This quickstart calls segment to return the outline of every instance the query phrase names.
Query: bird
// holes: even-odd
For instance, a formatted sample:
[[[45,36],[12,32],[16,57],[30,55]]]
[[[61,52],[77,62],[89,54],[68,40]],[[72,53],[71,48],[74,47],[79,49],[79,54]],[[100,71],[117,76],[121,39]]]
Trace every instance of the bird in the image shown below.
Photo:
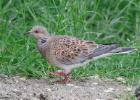
[[[77,68],[89,62],[97,59],[103,57],[108,56],[114,54],[129,53],[135,50],[135,48],[123,47],[119,47],[118,44],[97,44],[96,42],[92,41],[85,40],[79,39],[78,38],[66,35],[52,35],[48,32],[46,27],[38,25],[36,25],[31,28],[31,30],[27,32],[34,37],[36,39],[37,43],[37,47],[39,51],[43,57],[45,59],[49,62],[48,63],[59,68],[64,69],[53,72],[48,73],[50,74],[59,76],[63,76],[63,79],[59,80],[56,81],[59,83],[69,83],[70,81],[70,75],[73,69]]]
[[[140,86],[138,87],[137,87],[135,91],[135,95],[137,99],[138,100],[140,100]]]

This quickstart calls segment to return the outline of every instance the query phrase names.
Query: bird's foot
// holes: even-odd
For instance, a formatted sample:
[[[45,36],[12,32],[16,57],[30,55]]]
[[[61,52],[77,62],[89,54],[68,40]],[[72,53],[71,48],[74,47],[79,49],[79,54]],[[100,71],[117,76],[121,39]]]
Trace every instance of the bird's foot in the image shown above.
[[[70,80],[66,80],[64,79],[62,80],[58,80],[54,81],[54,83],[59,84],[66,84],[70,82]]]
[[[70,79],[69,74],[65,74],[64,71],[58,71],[54,72],[50,72],[48,73],[52,75],[63,76],[64,78],[63,80],[59,80],[53,82],[55,83],[62,84],[66,84],[70,82]]]
[[[70,82],[70,78],[69,75],[65,75],[64,78],[65,79],[59,80],[54,81],[54,83],[61,84],[66,84]]]

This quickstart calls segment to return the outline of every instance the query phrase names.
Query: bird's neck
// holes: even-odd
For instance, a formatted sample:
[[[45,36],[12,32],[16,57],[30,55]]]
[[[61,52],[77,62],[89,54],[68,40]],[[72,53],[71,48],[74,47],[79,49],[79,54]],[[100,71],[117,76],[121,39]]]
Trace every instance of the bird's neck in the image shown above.
[[[48,42],[48,38],[50,37],[43,37],[37,40],[37,44],[39,48],[41,47]]]

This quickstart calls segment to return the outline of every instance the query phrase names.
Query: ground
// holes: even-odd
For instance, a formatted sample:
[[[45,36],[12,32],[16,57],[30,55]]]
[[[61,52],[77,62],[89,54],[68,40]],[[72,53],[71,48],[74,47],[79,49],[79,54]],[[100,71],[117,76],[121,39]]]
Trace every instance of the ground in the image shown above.
[[[132,94],[133,88],[128,87],[130,86],[125,86],[125,85],[119,82],[115,82],[114,80],[107,79],[103,79],[99,77],[96,75],[88,78],[77,80],[72,80],[72,82],[68,84],[64,85],[65,84],[55,84],[51,81],[54,81],[54,79],[43,78],[37,79],[27,79],[23,77],[17,77],[19,76],[13,77],[8,77],[4,75],[1,75],[0,78],[0,100],[94,100],[124,100],[124,95],[129,93]]]
[[[121,100],[134,100],[133,92],[129,94],[130,93],[125,92],[125,89],[131,90],[126,84],[131,86],[134,85],[140,85],[140,18],[140,0],[0,0],[0,74],[11,76],[21,76],[31,78],[26,80],[24,78],[16,77],[12,77],[0,76],[0,100],[7,100],[9,99],[14,100],[18,99],[29,98],[32,100],[39,99],[41,93],[41,98],[45,97],[47,99],[53,99],[62,97],[61,93],[65,93],[64,99],[67,98],[74,98],[83,97],[84,100],[97,99],[111,97],[114,99],[116,96],[124,99]],[[110,57],[100,59],[96,61],[91,62],[87,65],[77,69],[74,69],[72,73],[72,78],[77,81],[73,81],[69,85],[51,84],[48,78],[42,79],[42,77],[49,77],[48,72],[57,70],[56,68],[48,64],[46,60],[42,59],[36,48],[36,41],[31,37],[26,34],[34,25],[41,25],[47,28],[48,32],[52,35],[67,35],[86,40],[90,41],[94,41],[99,44],[116,43],[123,47],[129,47],[136,48],[137,51],[127,55],[114,55]],[[119,77],[122,77],[125,81],[125,85],[107,79],[112,79],[114,80]],[[97,74],[103,78],[95,79],[93,78],[80,80],[84,77],[88,77],[96,75]],[[125,97],[119,96],[126,93]],[[119,89],[118,91],[114,91],[113,89]],[[103,77],[109,78],[104,80]],[[110,93],[112,90],[114,94]],[[105,92],[105,90],[109,90]]]

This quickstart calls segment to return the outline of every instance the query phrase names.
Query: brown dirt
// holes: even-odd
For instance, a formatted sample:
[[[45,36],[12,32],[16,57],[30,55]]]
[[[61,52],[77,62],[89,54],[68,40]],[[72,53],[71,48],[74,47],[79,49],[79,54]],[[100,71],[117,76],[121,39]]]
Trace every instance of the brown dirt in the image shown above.
[[[85,79],[73,81],[70,83],[65,85],[63,84],[55,84],[50,81],[51,80],[46,78],[36,79],[28,79],[17,77],[19,76],[13,77],[8,77],[4,75],[0,75],[0,100],[121,100],[122,95],[128,92],[128,87],[118,82],[114,82],[113,80],[106,79],[102,79],[96,76],[90,77]]]

